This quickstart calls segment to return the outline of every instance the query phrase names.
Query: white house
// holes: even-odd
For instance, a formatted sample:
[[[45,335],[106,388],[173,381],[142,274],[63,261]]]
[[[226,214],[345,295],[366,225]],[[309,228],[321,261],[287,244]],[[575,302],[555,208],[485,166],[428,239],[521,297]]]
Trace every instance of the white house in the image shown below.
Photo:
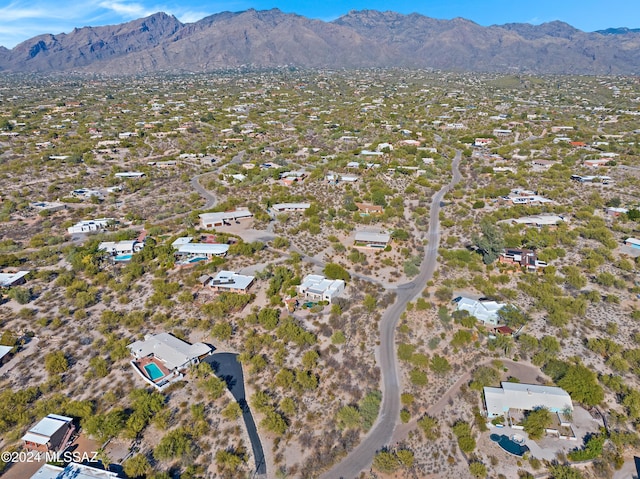
[[[127,346],[136,360],[151,356],[161,361],[166,368],[171,371],[174,370],[184,369],[193,364],[199,363],[200,359],[212,352],[212,348],[204,343],[198,343],[190,344],[168,333],[160,333],[155,335],[146,335],[144,341],[136,341]]]
[[[237,221],[240,219],[250,218],[254,215],[247,209],[237,209],[236,211],[224,212],[204,213],[199,215],[202,228],[207,229],[226,225],[233,221]]]
[[[9,287],[24,284],[26,281],[25,277],[29,274],[30,271],[19,271],[12,273],[0,273],[0,287],[8,288]]]
[[[493,301],[481,301],[461,296],[453,300],[457,303],[457,310],[462,311],[467,311],[472,316],[486,324],[497,325],[499,317],[498,312],[507,305]]]
[[[283,212],[298,212],[307,210],[310,206],[310,203],[277,203],[279,204],[274,204],[270,207],[273,211],[278,213]]]
[[[115,255],[122,254],[132,254],[141,250],[144,248],[144,243],[136,240],[122,240],[124,241],[112,242],[101,242],[98,247],[98,250],[105,251],[109,254]]]
[[[333,299],[339,296],[345,289],[346,283],[342,280],[331,280],[324,277],[325,276],[311,274],[306,276],[298,287],[298,293],[302,295],[307,299],[318,301],[322,300],[331,303]]]
[[[219,292],[223,291],[239,293],[244,293],[248,291],[255,280],[254,276],[241,275],[231,271],[222,270],[218,272],[214,278],[208,283],[213,290]]]
[[[140,178],[145,176],[145,172],[140,172],[129,171],[125,172],[119,172],[113,175],[117,178]]]
[[[35,474],[31,476],[31,479],[110,479],[122,477],[115,472],[102,470],[88,465],[71,462],[67,466],[63,467],[47,464],[42,465]]]
[[[494,418],[505,414],[510,410],[530,411],[543,407],[554,413],[562,413],[566,411],[573,411],[573,407],[571,397],[566,391],[561,388],[557,387],[518,383],[506,382],[501,382],[501,388],[489,387],[484,387],[484,400],[488,418]]]
[[[197,256],[206,257],[210,259],[215,256],[225,256],[229,249],[229,245],[225,244],[199,243],[186,243],[178,247],[177,254],[182,256],[195,257]]]
[[[109,224],[115,221],[114,219],[110,218],[99,218],[101,219],[88,220],[84,220],[79,222],[72,226],[68,227],[68,233],[71,234],[86,233],[93,232],[102,231],[106,230]]]
[[[355,233],[355,241],[356,245],[359,245],[372,248],[385,248],[389,242],[391,238],[388,233],[371,231],[361,231]]]

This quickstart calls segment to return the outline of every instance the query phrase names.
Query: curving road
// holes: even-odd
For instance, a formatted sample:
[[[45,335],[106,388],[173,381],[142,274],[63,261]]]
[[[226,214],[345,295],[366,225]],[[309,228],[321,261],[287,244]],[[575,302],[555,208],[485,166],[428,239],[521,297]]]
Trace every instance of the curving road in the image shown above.
[[[206,202],[202,209],[207,209],[211,208],[215,205],[217,200],[215,196],[208,190],[203,187],[199,181],[201,177],[209,175],[215,173],[210,171],[205,173],[199,174],[191,178],[191,185],[201,196],[205,198]]]
[[[400,395],[401,391],[395,342],[395,332],[398,321],[407,304],[422,292],[426,284],[432,277],[436,267],[437,255],[440,237],[439,216],[444,196],[461,178],[459,167],[462,156],[458,149],[452,164],[453,177],[451,181],[434,195],[432,199],[427,237],[428,242],[419,275],[411,281],[395,288],[397,294],[395,303],[386,310],[380,322],[380,347],[376,357],[381,370],[383,399],[380,412],[376,422],[363,441],[338,464],[330,470],[322,475],[321,479],[350,479],[359,476],[360,472],[370,467],[375,453],[390,443],[400,412]]]

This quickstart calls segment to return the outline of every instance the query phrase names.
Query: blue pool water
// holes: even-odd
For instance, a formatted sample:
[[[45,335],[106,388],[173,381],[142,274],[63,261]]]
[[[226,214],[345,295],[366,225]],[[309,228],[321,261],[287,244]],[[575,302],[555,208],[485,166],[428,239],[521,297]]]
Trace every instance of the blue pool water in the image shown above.
[[[498,444],[501,448],[510,453],[517,456],[523,456],[525,452],[529,451],[529,449],[526,445],[522,445],[517,443],[505,435],[491,434],[490,439]]]
[[[144,366],[144,368],[148,376],[154,381],[163,377],[165,375],[164,374],[156,364],[152,363],[149,364]]]
[[[189,259],[188,263],[194,263],[206,260],[208,258],[204,257],[196,257]]]
[[[119,261],[123,262],[126,261],[130,261],[132,257],[132,254],[122,254],[114,257],[114,261]]]

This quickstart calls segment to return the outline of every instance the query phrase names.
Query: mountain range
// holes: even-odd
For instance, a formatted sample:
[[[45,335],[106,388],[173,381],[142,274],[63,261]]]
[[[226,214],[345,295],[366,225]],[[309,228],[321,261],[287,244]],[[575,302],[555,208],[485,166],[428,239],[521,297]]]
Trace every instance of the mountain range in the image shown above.
[[[77,28],[69,33],[40,35],[23,42],[11,49],[0,47],[0,72],[87,72],[124,75],[157,72],[204,72],[242,67],[257,68],[289,67],[310,68],[343,68],[402,67],[465,71],[608,75],[635,74],[640,70],[640,31],[617,28],[588,33],[558,21],[537,25],[517,23],[484,27],[466,19],[439,20],[416,14],[405,15],[389,11],[383,12],[371,10],[352,11],[330,23],[276,10],[257,11],[252,9],[241,12],[225,12],[209,16],[193,23],[182,23],[173,16],[160,13],[119,25]]]

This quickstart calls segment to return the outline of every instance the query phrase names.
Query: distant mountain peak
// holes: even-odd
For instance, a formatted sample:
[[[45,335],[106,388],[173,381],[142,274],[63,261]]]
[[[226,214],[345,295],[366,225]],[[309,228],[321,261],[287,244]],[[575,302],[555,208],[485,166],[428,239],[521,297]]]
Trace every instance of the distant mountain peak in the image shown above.
[[[464,71],[606,74],[635,74],[640,68],[640,49],[636,48],[637,32],[624,28],[610,29],[594,33],[585,33],[559,20],[537,25],[515,23],[485,27],[460,17],[449,20],[434,19],[417,13],[403,14],[392,11],[353,10],[331,22],[323,22],[273,8],[269,10],[250,9],[238,12],[221,12],[184,25],[172,15],[162,12],[118,25],[77,28],[67,34],[44,34],[30,39],[10,50],[0,47],[0,70],[14,72],[86,71],[90,72],[127,74],[163,71],[208,71],[245,66],[264,68],[283,66],[318,68],[404,67]]]

